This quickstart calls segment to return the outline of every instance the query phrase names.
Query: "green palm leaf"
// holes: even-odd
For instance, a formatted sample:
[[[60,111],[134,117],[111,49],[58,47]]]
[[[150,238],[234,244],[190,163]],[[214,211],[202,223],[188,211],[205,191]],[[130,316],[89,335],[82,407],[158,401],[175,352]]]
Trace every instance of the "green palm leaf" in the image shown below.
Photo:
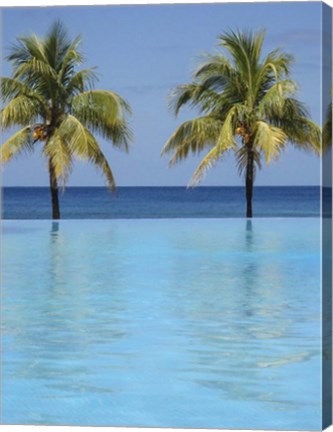
[[[201,162],[195,171],[189,183],[188,187],[193,187],[197,185],[202,179],[205,175],[208,170],[212,168],[221,157],[223,153],[218,147],[213,147],[208,153]]]
[[[67,90],[69,94],[74,94],[84,92],[88,90],[91,90],[97,80],[97,76],[95,72],[96,67],[91,67],[79,71],[69,77],[66,77],[67,83]],[[60,80],[62,75],[60,71]]]
[[[239,147],[235,152],[236,161],[237,165],[238,172],[240,176],[243,176],[246,172],[249,161],[249,151],[246,145]],[[261,164],[261,157],[260,153],[255,147],[252,151],[253,161],[254,162],[253,169],[253,177],[255,178],[256,173],[257,169],[261,169],[262,165]]]
[[[23,94],[16,97],[9,102],[1,111],[1,124],[3,128],[7,128],[11,127],[15,125],[22,125],[22,126],[33,123],[37,120],[38,116],[42,114],[41,108],[39,102],[34,99]]]
[[[65,142],[68,149],[71,155],[84,161],[88,161],[94,164],[100,168],[106,178],[108,185],[111,190],[115,190],[115,181],[110,167],[96,140],[89,130],[75,117],[71,115],[68,115],[61,124],[58,131],[61,141]]]
[[[332,145],[332,101],[329,105],[325,122],[323,128],[323,144],[324,150]]]
[[[170,166],[185,158],[189,152],[196,154],[200,153],[203,149],[214,145],[215,144],[219,134],[221,124],[212,117],[202,117],[182,123],[175,132],[165,144],[162,150],[161,155],[174,151],[174,155],[170,161]]]
[[[33,148],[33,141],[31,135],[31,130],[30,126],[27,126],[17,132],[13,135],[4,143],[2,145],[0,149],[0,162],[5,163],[11,160],[15,156],[19,155],[22,152],[27,151],[31,151]]]
[[[105,138],[112,140],[114,145],[118,147],[123,148],[128,151],[129,140],[131,139],[131,134],[126,123],[125,116],[131,111],[126,101],[114,92],[101,90],[92,90],[92,91],[80,93],[79,95],[74,96],[71,102],[72,112],[83,124],[94,132],[98,133]]]
[[[58,179],[62,182],[63,188],[66,184],[69,176],[72,170],[72,157],[73,155],[69,147],[63,137],[59,129],[54,132],[44,147],[43,152],[45,156],[49,159],[54,169],[55,174]]]
[[[194,173],[190,182],[190,186],[192,187],[198,184],[202,179],[208,170],[212,168],[215,164],[222,156],[223,154],[232,149],[237,148],[236,143],[234,138],[235,120],[239,106],[235,105],[229,112],[225,121],[223,125],[221,126],[219,134],[216,140],[215,145],[208,153],[199,165]]]
[[[288,137],[282,129],[272,126],[267,123],[259,120],[256,124],[256,129],[254,142],[254,146],[260,151],[262,151],[265,158],[266,163],[269,164],[273,159],[277,159],[279,157],[281,150],[284,149],[288,139]]]
[[[288,79],[279,81],[274,84],[269,88],[261,99],[258,105],[258,115],[264,118],[277,117],[283,117],[285,110],[286,106],[286,102],[290,95],[295,94],[297,90],[297,86],[295,82]]]

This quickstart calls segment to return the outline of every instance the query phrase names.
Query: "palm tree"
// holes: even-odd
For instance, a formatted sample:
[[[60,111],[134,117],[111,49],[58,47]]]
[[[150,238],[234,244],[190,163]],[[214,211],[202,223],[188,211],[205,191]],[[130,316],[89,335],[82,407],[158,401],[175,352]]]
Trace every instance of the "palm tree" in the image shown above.
[[[128,143],[131,136],[125,116],[130,113],[129,105],[117,94],[111,91],[93,89],[96,81],[95,67],[77,70],[77,66],[83,63],[83,57],[79,49],[81,38],[69,39],[66,31],[60,22],[56,22],[43,40],[35,35],[19,37],[6,58],[13,66],[11,77],[1,78],[1,88],[2,98],[5,105],[0,114],[2,128],[22,127],[1,146],[1,162],[5,163],[26,150],[33,150],[38,143],[42,143],[42,152],[48,163],[52,204],[52,215],[55,220],[60,218],[58,191],[59,181],[64,188],[73,166],[73,158],[87,160],[94,164],[102,171],[111,190],[115,189],[115,181],[110,167],[94,135],[96,133],[106,139],[111,140],[114,146],[128,150]]]
[[[260,168],[262,156],[267,164],[276,159],[289,142],[306,150],[320,150],[321,133],[320,128],[311,121],[304,105],[296,99],[297,85],[290,78],[290,70],[292,62],[292,56],[277,49],[262,57],[262,48],[266,32],[250,33],[231,32],[220,35],[218,39],[221,49],[214,55],[207,54],[204,61],[195,72],[192,83],[178,86],[171,95],[170,104],[176,115],[184,105],[198,109],[200,117],[182,123],[176,130],[163,147],[162,154],[173,151],[170,166],[186,158],[189,153],[197,154],[207,149],[207,153],[194,173],[189,186],[194,186],[202,179],[206,172],[210,168],[225,154],[232,150],[235,154],[240,174],[245,173],[245,178],[247,209],[246,217],[252,217],[252,204],[253,186],[256,168]]]

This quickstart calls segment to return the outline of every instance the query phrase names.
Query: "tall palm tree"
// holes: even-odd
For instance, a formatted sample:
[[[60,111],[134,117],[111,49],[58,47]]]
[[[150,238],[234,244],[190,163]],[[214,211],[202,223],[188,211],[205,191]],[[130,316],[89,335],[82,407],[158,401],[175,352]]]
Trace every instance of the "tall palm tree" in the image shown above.
[[[5,105],[0,114],[3,129],[19,126],[23,127],[12,135],[1,147],[1,162],[5,163],[26,150],[32,150],[41,142],[42,152],[48,162],[52,205],[52,215],[55,220],[60,218],[58,191],[58,182],[62,182],[64,188],[73,166],[73,159],[77,158],[89,161],[101,169],[111,190],[115,189],[115,181],[110,167],[94,135],[95,133],[112,142],[114,146],[128,150],[128,143],[131,136],[125,116],[130,113],[129,105],[117,94],[111,91],[93,89],[96,79],[95,68],[76,69],[84,60],[79,48],[81,38],[69,39],[66,31],[60,22],[56,22],[43,40],[35,35],[20,37],[10,50],[7,59],[13,66],[11,77],[1,78],[1,88],[2,98]]]
[[[246,213],[247,217],[252,217],[252,204],[253,186],[256,168],[260,168],[262,157],[268,163],[277,158],[288,142],[306,150],[320,150],[321,133],[320,128],[311,121],[304,105],[296,99],[297,84],[289,78],[292,56],[276,49],[263,57],[262,48],[266,32],[251,33],[229,32],[218,37],[220,50],[215,54],[206,56],[205,60],[195,72],[192,83],[178,86],[171,95],[171,107],[177,115],[181,107],[185,105],[198,110],[201,115],[195,119],[184,122],[176,130],[163,147],[162,154],[173,151],[170,166],[186,158],[190,152],[196,155],[207,148],[208,152],[194,173],[189,185],[194,186],[202,179],[207,170],[213,166],[223,155],[232,150],[235,154],[239,171],[245,175],[247,209]]]

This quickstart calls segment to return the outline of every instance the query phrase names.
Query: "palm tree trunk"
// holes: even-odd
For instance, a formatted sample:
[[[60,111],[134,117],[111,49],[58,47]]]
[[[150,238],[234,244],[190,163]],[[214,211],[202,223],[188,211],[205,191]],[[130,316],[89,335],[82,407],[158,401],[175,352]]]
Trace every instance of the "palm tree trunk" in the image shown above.
[[[253,184],[254,178],[254,159],[253,150],[249,148],[248,153],[247,163],[246,170],[246,200],[247,204],[246,217],[251,219],[253,215],[252,208]]]
[[[52,208],[52,219],[60,219],[60,209],[59,205],[58,188],[57,178],[56,177],[54,168],[52,163],[50,159],[49,161],[49,165],[50,185],[51,194]]]

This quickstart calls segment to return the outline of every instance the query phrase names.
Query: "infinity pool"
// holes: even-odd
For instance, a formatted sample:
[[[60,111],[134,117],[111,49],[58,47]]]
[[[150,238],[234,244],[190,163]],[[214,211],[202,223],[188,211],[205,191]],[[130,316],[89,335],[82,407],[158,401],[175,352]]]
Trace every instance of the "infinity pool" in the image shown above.
[[[146,220],[34,221],[3,221],[2,359],[2,423],[9,424],[143,426],[210,428],[321,429],[320,266],[320,219],[254,219],[252,223],[242,219],[174,219],[170,220]]]

